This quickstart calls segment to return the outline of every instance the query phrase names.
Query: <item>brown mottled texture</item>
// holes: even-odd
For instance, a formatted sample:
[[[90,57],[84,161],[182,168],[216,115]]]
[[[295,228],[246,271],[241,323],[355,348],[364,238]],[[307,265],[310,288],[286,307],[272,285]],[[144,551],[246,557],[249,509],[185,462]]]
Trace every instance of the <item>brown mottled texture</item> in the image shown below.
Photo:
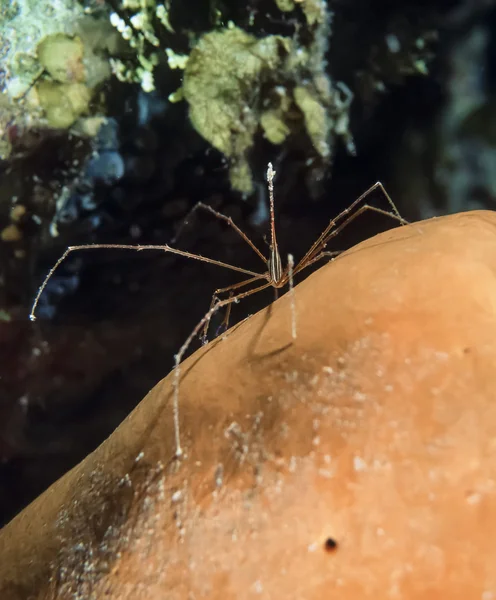
[[[288,295],[195,354],[183,365],[181,426],[187,458],[179,463],[172,461],[174,446],[170,405],[172,376],[159,383],[108,440],[0,531],[0,597],[4,600],[31,598],[190,599],[270,598],[275,599],[374,598],[488,600],[496,597],[496,376],[496,216],[490,212],[476,212],[423,222],[384,233],[350,250],[297,287],[298,340],[291,342]]]

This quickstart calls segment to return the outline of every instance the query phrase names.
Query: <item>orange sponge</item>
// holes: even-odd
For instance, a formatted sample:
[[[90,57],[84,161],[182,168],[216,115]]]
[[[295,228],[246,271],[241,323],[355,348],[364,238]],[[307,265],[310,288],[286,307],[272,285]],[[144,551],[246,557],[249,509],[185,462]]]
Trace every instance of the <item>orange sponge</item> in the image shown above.
[[[0,597],[5,600],[26,598],[193,599],[256,598],[322,600],[329,598],[427,600],[496,600],[496,214],[475,212],[436,219],[389,231],[358,245],[296,287],[297,339],[292,341],[290,303],[287,295],[192,356],[181,366],[181,430],[186,457],[175,461],[171,408],[172,376],[161,381],[105,443],[40,497],[0,532]]]

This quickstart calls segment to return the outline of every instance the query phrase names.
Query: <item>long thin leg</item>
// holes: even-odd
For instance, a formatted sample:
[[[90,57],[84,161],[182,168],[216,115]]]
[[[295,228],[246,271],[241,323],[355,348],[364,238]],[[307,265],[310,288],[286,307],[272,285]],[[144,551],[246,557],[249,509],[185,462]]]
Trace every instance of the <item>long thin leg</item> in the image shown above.
[[[297,338],[296,307],[295,305],[294,284],[294,258],[292,254],[288,254],[288,273],[289,291],[291,314],[291,328],[292,338],[295,339]]]
[[[218,298],[218,300],[222,300],[218,296],[223,293],[232,291],[233,290],[238,289],[245,286],[255,282],[256,281],[260,280],[261,277],[257,276],[225,287],[223,288],[216,289],[213,296]]]
[[[308,258],[312,257],[319,248],[324,248],[328,239],[330,239],[328,236],[331,231],[336,227],[337,223],[353,211],[357,205],[361,202],[376,189],[380,189],[386,198],[391,207],[393,212],[383,211],[380,209],[374,209],[379,213],[384,214],[392,218],[394,218],[402,224],[407,224],[408,222],[402,218],[397,208],[381,182],[376,182],[353,202],[349,207],[345,209],[331,221],[322,233],[317,239],[303,258],[301,259],[299,264],[306,263]]]
[[[173,383],[173,416],[176,450],[175,454],[176,458],[182,457],[183,451],[180,440],[179,403],[180,364],[187,350],[194,339],[205,325],[219,309],[230,304],[235,303],[246,297],[270,287],[271,283],[266,283],[255,288],[220,301],[213,305],[200,321],[197,324],[174,357],[175,363]]]
[[[159,250],[211,264],[225,268],[251,276],[253,280],[260,279],[265,279],[264,275],[223,262],[199,255],[173,248],[168,245],[139,245],[117,244],[83,244],[85,245],[72,246],[68,247],[50,270],[39,288],[34,300],[29,317],[32,322],[36,320],[35,312],[41,296],[47,285],[49,280],[60,265],[67,257],[71,253],[78,250],[101,249],[119,249],[140,251],[147,250]]]
[[[215,337],[219,336],[219,329],[223,328],[227,329],[229,321],[231,310],[232,303],[229,303],[227,306],[226,312],[222,321],[221,325],[216,329]],[[200,337],[202,345],[206,345],[208,342],[208,331],[210,324],[210,319],[204,325],[201,332]],[[214,294],[211,301],[210,308],[216,305],[220,300],[220,298]],[[231,291],[229,294],[229,299],[235,294]]]
[[[222,329],[225,331],[228,329],[229,321],[231,313],[232,307],[232,303],[228,303],[225,314],[221,324],[217,329],[215,333],[216,337],[220,334],[219,333]],[[234,295],[233,291],[232,290],[229,294],[228,298],[231,299]]]
[[[398,217],[389,212],[379,208],[371,206],[366,204],[359,208],[352,214],[347,217],[341,224],[331,231],[328,234],[324,240],[322,240],[320,247],[316,249],[317,254],[321,249],[325,248],[330,239],[336,236],[350,223],[364,212],[368,210],[379,214],[393,218],[398,220]],[[399,217],[401,224],[408,224],[403,218]],[[311,260],[316,255],[309,257]]]
[[[343,253],[341,252],[343,251],[322,251],[314,257],[309,260],[304,266],[304,267],[299,268],[300,272],[303,268],[306,268],[318,261],[324,258],[331,258],[331,259]]]
[[[216,289],[213,294],[211,301],[210,308],[212,308],[216,302],[220,301],[221,299],[219,295],[226,292],[231,292],[235,290],[255,282],[255,281],[259,281],[260,277],[254,277],[247,280],[242,281],[223,288]],[[204,327],[201,336],[201,341],[203,345],[207,342],[207,333],[209,322],[207,322]],[[229,315],[227,315],[226,328],[228,325]]]
[[[267,258],[262,253],[248,237],[234,222],[231,217],[229,217],[221,213],[210,206],[199,201],[191,210],[185,218],[181,226],[173,239],[173,243],[175,243],[181,234],[189,219],[197,210],[201,209],[208,212],[220,220],[224,221],[229,226],[244,240],[265,263],[267,263]]]

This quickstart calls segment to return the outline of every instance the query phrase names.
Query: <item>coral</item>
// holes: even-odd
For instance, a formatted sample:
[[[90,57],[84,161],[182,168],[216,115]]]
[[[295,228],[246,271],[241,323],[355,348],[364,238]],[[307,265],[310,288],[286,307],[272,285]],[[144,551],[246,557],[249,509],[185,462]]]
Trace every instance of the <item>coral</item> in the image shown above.
[[[146,92],[155,89],[155,72],[161,60],[158,50],[164,50],[170,69],[185,69],[182,88],[169,96],[170,101],[187,100],[191,124],[199,134],[230,160],[230,179],[233,189],[246,193],[253,192],[253,177],[249,163],[249,155],[260,132],[273,144],[283,144],[294,132],[306,131],[318,156],[326,162],[330,162],[336,138],[343,137],[349,149],[353,149],[348,116],[353,95],[350,91],[344,102],[340,90],[328,76],[326,57],[332,15],[324,0],[305,0],[305,2],[277,4],[282,12],[296,12],[294,23],[305,31],[292,36],[274,35],[255,35],[229,21],[227,26],[198,34],[190,33],[194,45],[189,55],[177,52],[160,41],[164,30],[174,31],[161,20],[158,26],[155,19],[159,7],[152,1],[142,4],[126,1],[121,2],[121,15],[114,12],[110,18],[113,25],[136,51],[137,66],[133,68],[118,58],[111,59],[114,72],[121,81],[139,81]]]
[[[0,102],[3,108],[0,115],[0,152],[4,159],[8,157],[10,150],[8,128],[14,124],[24,130],[46,126],[68,128],[87,107],[88,102],[81,97],[87,96],[110,75],[110,67],[102,52],[111,48],[113,43],[112,30],[107,21],[88,15],[80,4],[71,0],[15,0],[0,0],[0,55],[2,59],[3,76],[0,80]],[[82,83],[87,87],[84,93],[80,87],[69,87],[64,84]],[[47,81],[54,84],[48,91]],[[37,96],[41,89],[42,100]]]
[[[189,56],[184,73],[183,94],[189,105],[189,115],[194,128],[216,148],[232,160],[231,182],[234,188],[246,192],[251,191],[252,184],[247,159],[247,152],[253,145],[260,119],[259,110],[261,89],[272,79],[276,79],[275,73],[283,70],[284,61],[290,51],[291,41],[279,36],[269,36],[259,40],[238,28],[233,27],[209,33],[202,37]]]
[[[69,127],[75,122],[77,118],[88,110],[89,103],[91,99],[91,92],[83,83],[61,83],[53,81],[44,80],[37,84],[36,89],[41,107],[43,108],[47,122],[50,127],[65,129]]]
[[[301,86],[297,86],[294,90],[294,96],[295,102],[301,111],[304,117],[306,129],[314,146],[321,156],[325,157],[329,155],[328,138],[329,140],[330,126],[325,109],[314,94],[309,90]]]
[[[85,77],[83,61],[84,46],[79,36],[71,37],[58,33],[52,35],[46,36],[40,43],[37,48],[37,57],[40,65],[54,81],[66,83],[66,82],[83,81]]]
[[[283,107],[278,109],[271,109],[263,111],[260,117],[260,124],[264,132],[265,137],[273,144],[278,145],[283,143],[289,135],[291,131],[284,118],[286,110]]]
[[[258,38],[232,25],[224,29],[203,35],[193,49],[186,64],[183,87],[184,97],[188,103],[191,122],[198,132],[231,160],[231,183],[234,189],[247,193],[253,190],[253,179],[248,159],[250,150],[254,147],[257,133],[262,129],[267,139],[274,144],[281,144],[301,129],[301,122],[317,154],[326,162],[330,162],[336,138],[343,137],[350,152],[355,150],[349,127],[349,111],[353,95],[342,83],[333,83],[326,70],[326,61],[331,15],[325,2],[317,0],[300,3],[306,19],[310,41],[305,44],[300,43],[297,36],[292,37],[272,35]],[[343,88],[347,91],[343,100],[342,94]],[[284,11],[296,8],[285,6]]]
[[[0,32],[3,36],[2,49],[6,75],[3,87],[8,96],[13,99],[23,97],[29,90],[45,68],[44,61],[57,59],[57,53],[63,62],[77,55],[76,62],[82,62],[84,40],[90,37],[88,30],[101,29],[104,22],[86,15],[82,6],[71,0],[59,0],[55,3],[45,0],[17,0],[15,4],[17,10],[0,20]],[[104,62],[103,58],[97,56],[93,51],[92,45],[84,45],[85,62],[97,61]],[[92,80],[91,85],[95,86],[98,82]],[[9,5],[11,0],[1,0]],[[50,57],[50,46],[53,46]],[[80,36],[79,40],[73,36]],[[77,71],[81,72],[80,65]],[[65,55],[68,50],[69,56]]]
[[[169,2],[165,0],[164,4],[158,4],[153,0],[122,0],[119,9],[125,13],[127,18],[123,18],[116,12],[110,13],[110,23],[121,34],[123,38],[135,52],[138,65],[136,66],[117,58],[111,60],[112,70],[120,81],[129,82],[138,82],[146,93],[155,90],[154,71],[159,62],[159,55],[158,50],[160,43],[154,23],[158,21],[160,28],[171,33],[175,33],[169,21]],[[176,68],[174,52],[168,48],[164,48],[169,56],[169,63],[172,68]]]
[[[234,189],[248,193],[252,191],[252,174],[249,166],[248,155],[255,143],[255,137],[261,126],[267,139],[275,144],[282,144],[293,131],[297,132],[301,125],[296,110],[301,112],[305,129],[317,154],[326,161],[331,158],[334,136],[342,135],[346,140],[349,148],[353,147],[348,125],[348,112],[352,97],[351,91],[347,101],[342,101],[338,87],[334,88],[325,71],[325,58],[326,44],[320,38],[326,34],[328,26],[324,3],[318,2],[320,19],[308,19],[312,25],[317,24],[312,43],[305,47],[298,45],[293,38],[274,35],[258,38],[234,26],[203,35],[193,49],[186,64],[182,89],[184,97],[188,103],[190,119],[196,130],[216,148],[229,158],[231,163],[231,183]]]

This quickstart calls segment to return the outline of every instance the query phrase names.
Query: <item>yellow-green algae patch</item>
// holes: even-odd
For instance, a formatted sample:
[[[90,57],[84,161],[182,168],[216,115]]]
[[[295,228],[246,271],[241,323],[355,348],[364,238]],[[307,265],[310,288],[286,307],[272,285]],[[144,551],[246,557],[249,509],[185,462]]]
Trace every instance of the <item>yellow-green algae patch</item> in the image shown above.
[[[250,171],[247,162],[247,151],[253,146],[253,139],[260,122],[259,96],[263,85],[276,70],[283,68],[284,60],[291,50],[291,40],[280,36],[269,36],[259,39],[238,28],[234,27],[208,33],[203,36],[192,51],[186,64],[183,86],[184,97],[189,105],[189,115],[194,128],[217,149],[230,158],[232,163],[231,182],[234,188],[244,192],[250,192],[252,184]]]

